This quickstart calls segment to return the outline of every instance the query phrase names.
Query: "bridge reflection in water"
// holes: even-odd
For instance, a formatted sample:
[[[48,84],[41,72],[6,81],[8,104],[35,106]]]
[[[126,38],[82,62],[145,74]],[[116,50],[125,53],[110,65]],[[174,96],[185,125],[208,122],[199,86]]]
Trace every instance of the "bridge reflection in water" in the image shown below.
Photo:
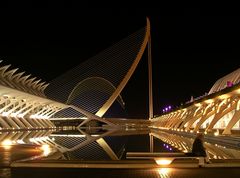
[[[48,163],[59,163],[63,165],[67,163],[74,163],[75,167],[78,164],[86,164],[86,162],[92,161],[102,164],[123,162],[127,166],[131,165],[133,160],[126,159],[125,152],[190,152],[194,135],[178,135],[178,132],[166,131],[166,132],[155,129],[141,128],[143,129],[113,130],[106,130],[102,129],[88,129],[82,130],[78,129],[66,130],[59,130],[16,132],[2,132],[0,136],[1,148],[1,167],[4,167],[8,169],[1,169],[1,176],[10,177],[11,168],[13,176],[29,174],[29,172],[25,170],[20,173],[17,171],[22,170],[15,167],[37,167],[40,165],[43,167],[49,167]],[[233,144],[221,142],[222,144],[215,138],[208,138],[207,136],[205,144],[212,160],[213,161],[223,162],[227,160],[238,159],[240,158],[240,149]],[[167,177],[169,173],[170,169],[164,168],[154,170],[154,174],[158,173],[162,177]],[[152,162],[146,162],[145,166],[149,164],[149,168],[153,169],[152,165],[158,166],[152,159]],[[39,165],[34,166],[35,162]],[[50,175],[55,171],[51,171]]]
[[[8,164],[11,163],[12,150],[19,149],[19,154],[22,154],[27,148],[35,151],[30,151],[25,157],[33,156],[34,155],[29,153],[34,153],[35,159],[54,160],[121,160],[125,159],[125,153],[129,151],[156,152],[190,152],[194,135],[179,135],[176,133],[165,132],[153,129],[111,130],[105,130],[101,129],[97,130],[83,130],[77,129],[75,130],[61,130],[57,131],[55,130],[43,131],[11,132],[4,132],[0,134],[1,150],[5,150],[4,154],[1,155],[1,160],[6,166],[6,160],[9,160]],[[214,137],[212,138],[206,137],[205,145],[210,155],[211,159],[240,159],[240,148],[233,144],[222,142],[221,138],[217,139]]]

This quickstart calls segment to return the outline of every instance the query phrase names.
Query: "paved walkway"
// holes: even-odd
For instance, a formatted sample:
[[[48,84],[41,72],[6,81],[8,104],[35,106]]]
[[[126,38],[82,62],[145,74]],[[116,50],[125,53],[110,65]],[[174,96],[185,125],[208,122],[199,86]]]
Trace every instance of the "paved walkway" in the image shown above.
[[[175,162],[168,166],[159,166],[152,160],[145,160],[131,161],[127,160],[119,161],[87,161],[83,162],[75,161],[47,161],[49,160],[42,161],[38,161],[34,161],[20,162],[16,162],[11,165],[11,178],[50,178],[54,177],[61,178],[102,178],[140,178],[144,177],[149,178],[203,178],[203,177],[210,178],[225,178],[229,176],[232,178],[236,178],[240,177],[240,160],[227,160],[221,161],[216,160],[211,164],[207,164],[203,167],[199,167],[197,161],[191,160],[179,160]]]
[[[240,178],[240,173],[239,168],[181,168],[183,169],[177,168],[143,169],[60,169],[52,168],[54,169],[44,168],[30,168],[32,169],[24,168],[12,168],[12,178],[51,178],[55,177],[60,178],[216,178],[224,178],[228,177],[235,178]]]

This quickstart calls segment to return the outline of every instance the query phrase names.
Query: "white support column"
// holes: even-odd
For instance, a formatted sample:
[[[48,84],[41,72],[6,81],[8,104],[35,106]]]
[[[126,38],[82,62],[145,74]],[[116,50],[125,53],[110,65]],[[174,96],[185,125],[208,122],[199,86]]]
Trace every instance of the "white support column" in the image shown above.
[[[11,128],[15,129],[19,129],[20,127],[11,119],[13,118],[11,118],[7,116],[2,118],[5,119],[6,123],[7,121],[8,123],[11,127]]]
[[[27,128],[19,119],[14,117],[10,117],[13,121],[17,123],[20,129],[21,128],[22,129],[23,127],[23,129]]]
[[[11,129],[11,127],[0,115],[0,124],[4,127],[2,128]]]
[[[222,134],[229,134],[227,135],[231,134],[231,130],[233,127],[237,122],[238,121],[240,120],[240,110],[236,110],[232,118],[229,122],[228,124],[224,130]]]
[[[16,118],[18,119],[26,125],[28,129],[34,128],[33,127],[26,119],[19,117],[20,118]]]

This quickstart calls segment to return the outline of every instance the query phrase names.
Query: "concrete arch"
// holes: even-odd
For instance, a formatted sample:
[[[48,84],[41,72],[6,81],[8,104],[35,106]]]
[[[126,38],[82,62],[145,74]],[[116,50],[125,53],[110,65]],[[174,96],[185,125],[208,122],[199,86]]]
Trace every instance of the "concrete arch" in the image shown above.
[[[123,79],[117,87],[115,91],[112,95],[107,101],[99,110],[96,114],[98,116],[102,117],[105,113],[110,107],[116,99],[119,96],[123,89],[125,87],[129,80],[136,68],[140,60],[141,59],[146,47],[148,42],[150,38],[150,22],[148,18],[147,19],[147,23],[145,36],[143,42],[135,59],[133,63],[127,73]]]
[[[90,90],[89,88],[91,85],[91,90],[95,90],[104,91],[108,93],[110,95],[112,95],[116,89],[116,88],[112,83],[105,79],[100,77],[89,77],[91,78],[86,78],[86,79],[78,83],[74,88],[70,94],[67,100],[66,104],[70,104],[76,97],[82,93],[83,93]],[[124,107],[124,102],[120,94],[117,99],[117,100],[122,107]],[[85,102],[90,102],[88,101],[87,101]]]

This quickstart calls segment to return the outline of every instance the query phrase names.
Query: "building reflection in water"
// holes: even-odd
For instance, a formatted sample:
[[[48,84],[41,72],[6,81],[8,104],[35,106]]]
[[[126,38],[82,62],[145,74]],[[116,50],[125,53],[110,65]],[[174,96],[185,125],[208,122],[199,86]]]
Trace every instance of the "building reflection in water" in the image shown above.
[[[165,132],[160,131],[152,130],[152,132],[150,133],[152,136],[161,140],[168,144],[177,149],[181,152],[191,152],[192,144],[194,140],[193,138],[185,137],[180,135],[174,134],[172,134]],[[222,145],[214,143],[209,141],[204,143],[207,150],[210,156],[210,159],[239,159],[240,155],[240,150],[238,149],[236,149],[230,148],[223,144]]]
[[[170,178],[171,176],[170,177],[172,169],[173,168],[160,168],[156,170],[158,172],[159,176],[159,178]]]
[[[0,177],[3,178],[11,178],[11,172],[10,168],[2,168],[4,169],[0,169]]]
[[[165,146],[169,148],[174,148],[180,152],[190,152],[193,140],[192,138],[184,137],[179,135],[162,132],[155,130],[151,130],[146,129],[140,130],[130,130],[126,131],[122,130],[104,130],[62,130],[60,131],[48,130],[20,132],[5,132],[1,133],[0,137],[1,149],[4,150],[1,155],[1,163],[5,165],[10,164],[11,161],[22,159],[24,158],[23,156],[38,159],[65,160],[117,160],[124,159],[126,143],[126,141],[129,135],[150,135],[155,138],[155,141],[163,141]],[[209,152],[211,159],[238,159],[240,156],[240,150],[229,148],[213,143],[206,143],[207,151]],[[17,150],[22,156],[15,155],[15,157],[11,154],[18,154],[14,151]],[[153,150],[154,145],[148,145]],[[149,144],[153,141],[151,138]]]

